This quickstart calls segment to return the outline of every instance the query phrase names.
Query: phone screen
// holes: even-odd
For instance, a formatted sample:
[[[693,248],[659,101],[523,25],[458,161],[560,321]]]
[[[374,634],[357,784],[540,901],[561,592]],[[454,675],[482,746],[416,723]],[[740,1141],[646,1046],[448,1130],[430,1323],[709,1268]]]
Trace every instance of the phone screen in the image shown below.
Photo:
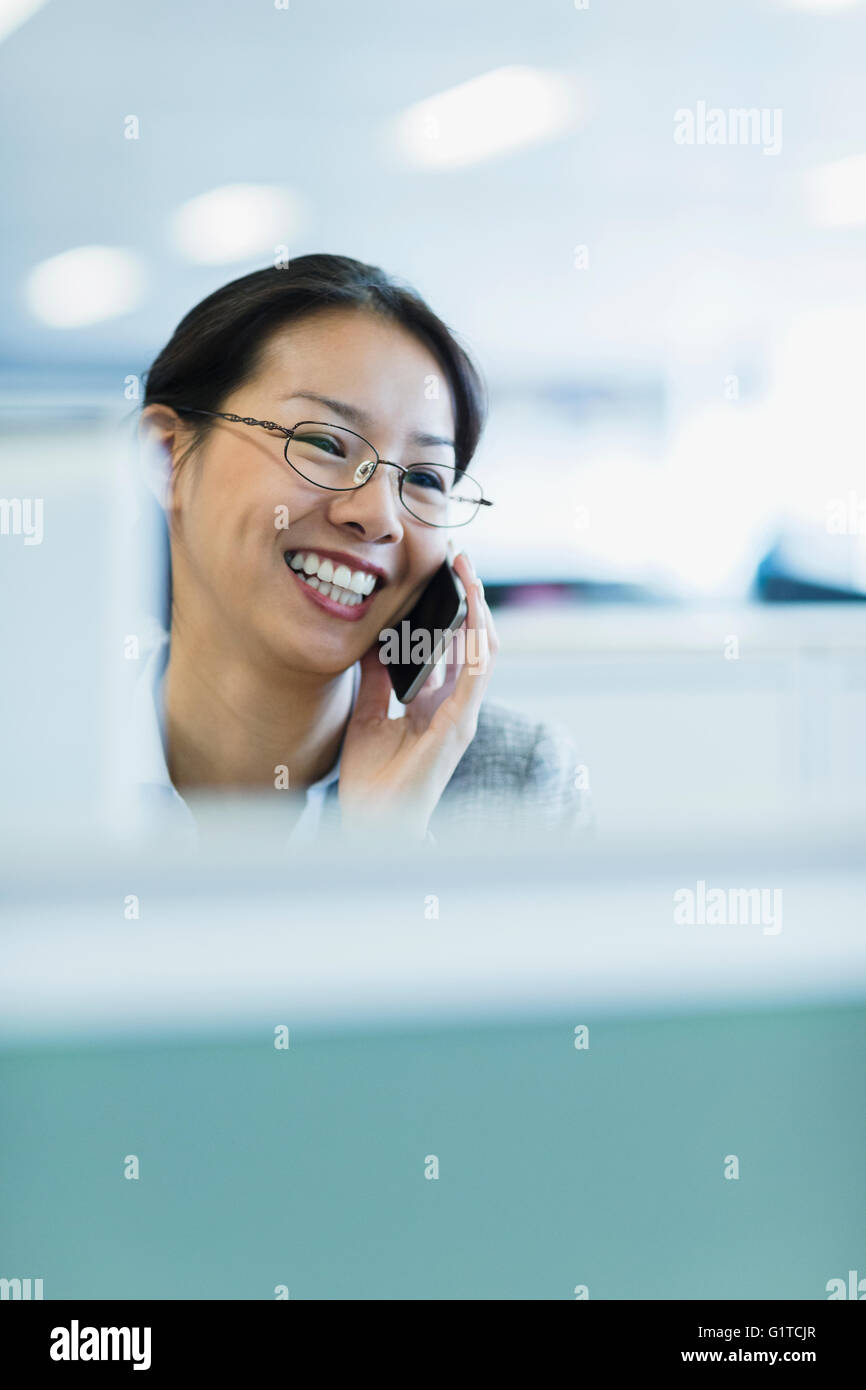
[[[461,625],[467,613],[466,599],[449,563],[445,561],[433,576],[412,610],[380,642],[380,659],[387,667],[395,693],[402,703],[408,703],[419,691],[450,642],[451,636]]]

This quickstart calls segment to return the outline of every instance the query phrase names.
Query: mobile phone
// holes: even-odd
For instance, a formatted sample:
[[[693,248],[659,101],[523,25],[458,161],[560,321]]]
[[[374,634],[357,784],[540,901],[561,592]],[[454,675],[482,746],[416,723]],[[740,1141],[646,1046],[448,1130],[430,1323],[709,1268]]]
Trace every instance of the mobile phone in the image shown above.
[[[447,559],[435,573],[412,609],[395,629],[390,629],[384,639],[380,636],[379,655],[389,672],[393,688],[400,703],[407,704],[416,696],[451,643],[455,631],[459,629],[466,617],[468,609],[464,589]]]

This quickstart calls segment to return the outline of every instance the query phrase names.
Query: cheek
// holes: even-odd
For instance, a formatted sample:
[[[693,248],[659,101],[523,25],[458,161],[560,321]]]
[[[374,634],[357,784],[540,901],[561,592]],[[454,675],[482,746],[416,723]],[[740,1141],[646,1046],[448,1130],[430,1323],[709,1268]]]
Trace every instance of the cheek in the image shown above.
[[[220,592],[244,590],[261,568],[261,558],[269,546],[274,547],[274,511],[263,499],[240,495],[234,490],[203,485],[188,500],[182,522],[183,546],[199,574],[207,577],[208,585]]]
[[[271,481],[235,470],[215,471],[206,487],[201,490],[197,501],[213,547],[222,551],[228,546],[238,548],[245,553],[253,550],[273,549],[290,523],[292,510],[291,501],[285,490],[274,486]]]

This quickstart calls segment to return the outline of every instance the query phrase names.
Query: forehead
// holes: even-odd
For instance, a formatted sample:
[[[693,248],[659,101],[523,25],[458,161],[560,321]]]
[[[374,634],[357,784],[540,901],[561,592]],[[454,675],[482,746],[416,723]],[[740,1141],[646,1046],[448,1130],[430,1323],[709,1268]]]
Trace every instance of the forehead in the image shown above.
[[[258,376],[263,389],[277,403],[308,391],[352,403],[363,409],[377,426],[427,430],[452,437],[455,423],[451,388],[447,374],[429,348],[405,328],[374,312],[355,309],[332,309],[321,311],[274,331],[262,351]]]

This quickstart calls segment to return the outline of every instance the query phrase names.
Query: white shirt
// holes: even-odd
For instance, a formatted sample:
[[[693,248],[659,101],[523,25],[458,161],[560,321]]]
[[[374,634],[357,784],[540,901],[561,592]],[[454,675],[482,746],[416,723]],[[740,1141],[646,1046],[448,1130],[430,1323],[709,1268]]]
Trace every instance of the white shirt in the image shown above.
[[[134,693],[131,716],[130,745],[133,761],[132,775],[141,808],[163,820],[170,819],[179,830],[192,835],[197,834],[197,825],[189,807],[171,782],[165,753],[164,730],[163,683],[169,655],[169,636],[166,632],[146,661]],[[306,789],[303,810],[286,838],[288,844],[305,843],[316,839],[327,790],[340,778],[341,749],[333,766],[322,778]],[[354,709],[360,684],[360,663],[356,663],[353,672],[352,710]]]

